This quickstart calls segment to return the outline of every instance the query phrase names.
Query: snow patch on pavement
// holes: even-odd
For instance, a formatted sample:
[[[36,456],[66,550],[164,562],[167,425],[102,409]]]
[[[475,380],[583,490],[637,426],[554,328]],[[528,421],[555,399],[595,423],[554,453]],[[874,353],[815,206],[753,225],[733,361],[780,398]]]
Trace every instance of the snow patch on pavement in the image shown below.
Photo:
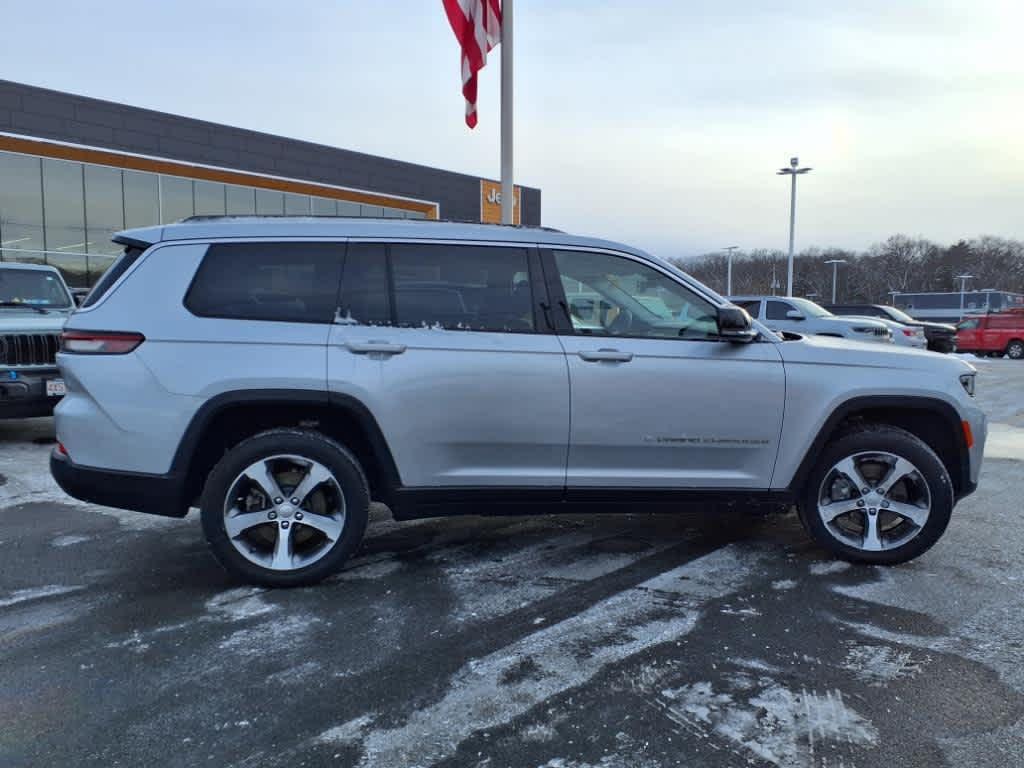
[[[81,543],[91,540],[94,537],[83,535],[63,535],[55,538],[51,541],[51,546],[60,548],[72,546]]]
[[[843,561],[836,560],[832,561],[825,561],[812,563],[809,567],[809,572],[813,575],[820,576],[834,574],[843,572],[851,568],[850,563]]]
[[[873,686],[882,687],[895,680],[914,676],[921,671],[921,662],[913,657],[909,651],[898,650],[888,646],[876,645],[862,645],[856,644],[850,648],[841,666],[853,672],[858,679]]]
[[[994,459],[1008,459],[1024,461],[1024,428],[998,423],[989,424],[989,430],[984,451],[985,458]]]
[[[0,598],[0,608],[6,607],[24,602],[37,600],[58,595],[79,591],[86,587],[82,586],[46,585],[46,586],[17,590],[8,594],[7,597]]]
[[[305,637],[312,630],[313,625],[321,623],[323,619],[310,615],[293,615],[278,621],[267,621],[250,628],[239,630],[233,633],[219,644],[220,649],[231,651],[243,656],[257,656],[284,647],[294,647],[302,643]]]
[[[772,582],[772,589],[779,591],[783,591],[795,588],[797,586],[797,582],[792,579],[780,579]]]
[[[656,703],[684,734],[702,735],[708,731],[754,756],[781,768],[801,768],[816,764],[816,750],[827,754],[835,742],[871,747],[878,743],[878,730],[867,720],[845,704],[841,691],[832,690],[821,693],[804,691],[794,692],[768,678],[760,678],[754,695],[734,697],[732,693],[716,691],[710,682],[702,681],[662,691]]]
[[[259,588],[237,588],[220,593],[207,600],[205,606],[207,611],[229,621],[240,621],[265,614],[274,610],[274,606],[266,603],[262,596],[264,590]]]
[[[314,740],[319,743],[336,744],[350,744],[359,740],[363,732],[375,719],[373,715],[365,714],[341,725],[333,727],[323,732]]]

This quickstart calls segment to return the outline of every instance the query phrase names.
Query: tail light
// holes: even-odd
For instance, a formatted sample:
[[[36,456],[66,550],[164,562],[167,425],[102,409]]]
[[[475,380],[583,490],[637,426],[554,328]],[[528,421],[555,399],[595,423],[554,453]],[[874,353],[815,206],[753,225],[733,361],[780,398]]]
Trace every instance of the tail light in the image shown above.
[[[66,353],[79,354],[113,355],[120,354],[126,354],[136,349],[146,338],[141,334],[133,332],[104,332],[76,331],[64,331],[61,336],[61,351]]]

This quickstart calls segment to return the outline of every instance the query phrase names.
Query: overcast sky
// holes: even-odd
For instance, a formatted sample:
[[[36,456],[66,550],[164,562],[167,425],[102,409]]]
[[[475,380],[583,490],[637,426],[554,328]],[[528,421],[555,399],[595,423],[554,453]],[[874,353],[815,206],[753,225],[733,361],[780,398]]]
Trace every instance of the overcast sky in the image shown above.
[[[1018,0],[692,1],[516,0],[516,181],[542,188],[544,224],[627,241],[670,257],[726,246],[786,248],[789,181],[773,174],[793,154],[815,169],[798,182],[797,246],[865,247],[898,231],[945,241],[985,234],[1024,238],[1024,56],[1021,52],[1024,6]],[[61,2],[9,3],[4,7],[0,76],[8,79],[485,176],[499,175],[499,53],[496,49],[482,74],[478,129],[465,128],[459,84],[459,54],[439,0],[370,3],[351,0],[212,0]]]

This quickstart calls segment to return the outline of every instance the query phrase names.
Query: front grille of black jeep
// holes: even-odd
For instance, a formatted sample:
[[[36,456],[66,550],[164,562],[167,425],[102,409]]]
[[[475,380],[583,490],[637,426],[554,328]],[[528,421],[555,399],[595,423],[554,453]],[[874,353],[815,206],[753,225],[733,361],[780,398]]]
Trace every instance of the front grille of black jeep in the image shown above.
[[[0,366],[14,367],[25,366],[54,366],[59,345],[59,334],[49,333],[26,333],[24,334],[8,334],[0,335]]]

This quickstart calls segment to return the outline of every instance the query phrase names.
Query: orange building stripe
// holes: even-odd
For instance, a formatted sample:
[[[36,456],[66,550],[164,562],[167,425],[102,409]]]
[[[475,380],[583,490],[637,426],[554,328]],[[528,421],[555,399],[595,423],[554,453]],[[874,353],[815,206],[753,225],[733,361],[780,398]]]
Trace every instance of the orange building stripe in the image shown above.
[[[420,202],[373,193],[339,189],[314,183],[282,180],[244,172],[221,170],[184,163],[133,156],[110,151],[68,146],[42,141],[0,135],[0,150],[120,168],[271,190],[311,195],[362,204],[382,206],[423,213],[429,219],[438,219],[438,206],[434,203]]]

